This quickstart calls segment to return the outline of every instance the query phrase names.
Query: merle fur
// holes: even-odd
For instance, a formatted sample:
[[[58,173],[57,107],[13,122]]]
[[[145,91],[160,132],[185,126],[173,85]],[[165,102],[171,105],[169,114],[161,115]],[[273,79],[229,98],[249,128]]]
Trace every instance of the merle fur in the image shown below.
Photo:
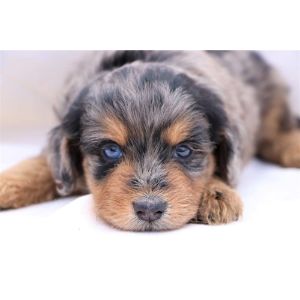
[[[84,155],[92,155],[95,162],[92,172],[97,180],[102,180],[119,162],[109,163],[104,161],[101,157],[101,145],[106,141],[101,138],[102,125],[101,121],[108,115],[112,115],[120,120],[124,124],[129,133],[128,141],[122,159],[129,159],[136,165],[138,178],[134,186],[145,184],[149,184],[153,187],[159,187],[162,181],[161,188],[169,185],[164,179],[166,175],[164,164],[173,160],[188,173],[193,174],[201,171],[206,162],[207,155],[210,151],[214,152],[217,164],[216,174],[226,181],[228,173],[227,166],[231,158],[233,150],[231,143],[224,134],[230,127],[221,99],[213,92],[182,72],[169,67],[165,61],[181,54],[176,51],[118,51],[102,60],[95,75],[96,79],[83,87],[63,118],[60,127],[54,130],[52,136],[52,146],[56,159],[54,170],[55,176],[71,189],[75,177],[74,173],[82,175],[82,159]],[[187,141],[195,150],[191,157],[182,161],[174,159],[172,154],[174,149],[162,139],[162,132],[182,116],[193,119],[194,126]],[[74,166],[71,172],[62,166],[58,145],[60,136],[65,134],[69,141],[69,148],[70,164]]]

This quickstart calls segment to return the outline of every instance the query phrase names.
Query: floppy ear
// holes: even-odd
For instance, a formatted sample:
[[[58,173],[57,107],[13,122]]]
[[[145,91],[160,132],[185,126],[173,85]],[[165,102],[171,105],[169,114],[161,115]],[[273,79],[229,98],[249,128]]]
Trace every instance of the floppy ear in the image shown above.
[[[83,180],[82,155],[79,145],[80,134],[81,130],[80,126],[80,122],[83,109],[83,94],[87,93],[83,91],[73,103],[64,117],[60,125],[51,130],[48,142],[48,163],[51,169],[56,185],[58,193],[62,196],[69,195],[77,191]]]
[[[77,142],[67,137],[61,125],[50,131],[50,137],[48,143],[48,163],[51,169],[53,177],[56,184],[57,192],[62,196],[69,195],[76,191],[77,183],[78,179],[83,175],[82,166],[82,155],[77,144]]]
[[[174,90],[179,87],[182,88],[196,100],[196,109],[207,118],[209,125],[209,131],[210,139],[214,146],[214,155],[216,162],[216,167],[215,174],[225,182],[231,185],[235,184],[237,173],[235,166],[237,158],[234,140],[234,132],[229,123],[228,118],[224,109],[222,100],[214,91],[199,83],[194,79],[184,74],[178,74],[172,82]]]
[[[234,146],[232,138],[228,131],[230,129],[224,129],[224,131],[221,131],[217,139],[216,147],[214,151],[214,155],[216,160],[216,167],[215,174],[219,177],[225,182],[231,185],[235,185],[236,181],[236,176],[237,176],[234,163],[234,152],[235,152],[233,148]]]

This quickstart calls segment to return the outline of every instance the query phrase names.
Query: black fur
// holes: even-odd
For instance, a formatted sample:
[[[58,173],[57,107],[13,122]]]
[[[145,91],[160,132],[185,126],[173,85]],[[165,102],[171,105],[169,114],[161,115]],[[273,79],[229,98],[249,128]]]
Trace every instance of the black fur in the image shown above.
[[[109,71],[122,66],[131,62],[139,60],[144,60],[146,57],[146,51],[117,51],[111,56],[109,56],[102,60],[100,65],[99,70],[109,70]]]
[[[75,141],[79,141],[79,140],[81,133],[81,116],[82,116],[87,99],[87,96],[89,92],[89,87],[84,87],[72,104],[69,109],[67,113],[63,118],[62,123],[62,128],[66,134],[71,140]]]
[[[94,165],[94,175],[95,179],[100,180],[101,180],[107,176],[111,170],[112,170],[118,165],[119,161],[115,162],[103,162],[98,156],[97,158],[95,158],[99,161],[97,163],[95,167]]]
[[[132,50],[126,50],[122,51],[115,51],[113,54],[106,57],[101,61],[98,71],[110,71],[135,61],[152,62],[163,62],[172,58],[177,55],[181,53],[181,51],[152,51]]]

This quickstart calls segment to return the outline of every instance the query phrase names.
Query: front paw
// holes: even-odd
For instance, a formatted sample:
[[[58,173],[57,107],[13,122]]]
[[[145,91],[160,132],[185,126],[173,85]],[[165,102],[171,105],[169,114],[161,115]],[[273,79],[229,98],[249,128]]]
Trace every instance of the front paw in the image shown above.
[[[22,192],[20,187],[17,182],[6,177],[2,175],[0,175],[0,209],[16,208],[20,206],[21,206]]]
[[[240,198],[236,191],[218,179],[214,179],[211,183],[209,183],[202,195],[198,211],[196,216],[191,222],[195,223],[212,224],[223,224],[232,222],[238,220],[242,216],[243,206]]]
[[[0,174],[0,209],[19,208],[31,204],[37,203],[52,199],[56,196],[55,185],[50,170],[44,157],[40,156],[25,160],[5,171]]]

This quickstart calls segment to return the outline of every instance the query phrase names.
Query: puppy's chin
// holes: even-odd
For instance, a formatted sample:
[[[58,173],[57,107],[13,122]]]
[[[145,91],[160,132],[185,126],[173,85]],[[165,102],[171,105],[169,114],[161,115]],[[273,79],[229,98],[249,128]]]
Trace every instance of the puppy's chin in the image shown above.
[[[129,228],[121,228],[119,227],[117,228],[122,230],[129,231],[144,232],[159,231],[163,231],[174,230],[184,226],[186,223],[181,224],[180,226],[173,224],[162,221],[164,220],[159,220],[151,222],[142,221],[137,219],[132,222],[132,226]]]
[[[158,231],[166,231],[178,229],[182,227],[188,223],[196,214],[197,211],[195,211],[195,214],[188,218],[183,221],[179,222],[172,222],[169,217],[162,218],[158,220],[150,222],[141,220],[134,216],[131,217],[133,218],[129,218],[124,222],[125,221],[121,222],[120,221],[119,219],[109,219],[105,218],[100,214],[100,218],[110,225],[118,229],[125,231],[145,232]]]

